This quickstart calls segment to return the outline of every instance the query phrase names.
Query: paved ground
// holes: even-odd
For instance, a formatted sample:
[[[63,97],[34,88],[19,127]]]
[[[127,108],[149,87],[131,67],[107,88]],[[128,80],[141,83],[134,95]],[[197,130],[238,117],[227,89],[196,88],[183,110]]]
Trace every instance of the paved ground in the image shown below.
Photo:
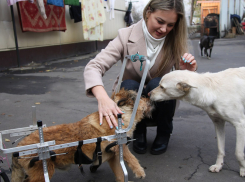
[[[0,73],[0,130],[22,127],[32,124],[32,117],[31,108],[34,104],[37,109],[37,119],[42,121],[49,126],[65,123],[75,122],[89,114],[97,110],[97,103],[96,99],[87,98],[85,94],[83,76],[83,70],[88,61],[94,57],[94,55],[88,55],[51,62],[41,65],[33,65],[33,69],[14,69]],[[136,181],[153,182],[157,181],[172,182],[183,182],[187,181],[194,182],[198,181],[207,182],[213,181],[220,182],[228,182],[232,181],[241,182],[245,180],[239,176],[239,166],[234,155],[235,147],[235,130],[228,122],[226,125],[226,155],[224,169],[219,173],[212,173],[208,172],[209,166],[215,163],[217,153],[216,138],[213,124],[204,111],[197,108],[186,103],[181,102],[179,109],[176,112],[174,119],[174,128],[167,152],[161,155],[153,156],[148,152],[143,155],[135,154],[144,168],[147,176],[144,180],[135,179],[130,169],[128,167],[129,177],[129,181]],[[194,54],[198,63],[198,72],[216,72],[227,68],[245,66],[245,36],[237,36],[236,38],[230,39],[217,39],[214,46],[211,60],[200,57],[200,52],[197,39],[190,41],[190,52]],[[88,165],[84,167],[86,173],[83,177],[75,165],[71,167],[68,171],[57,171],[51,181],[54,182],[74,182],[78,181],[97,182],[110,182],[114,181],[114,175],[106,162],[98,170],[95,174],[90,173]],[[104,75],[104,81],[106,90],[110,93],[113,81],[120,70],[120,62]],[[155,127],[148,127],[148,137],[147,135],[149,150],[155,136]],[[13,147],[12,143],[13,139],[8,136],[4,136],[4,139],[11,139],[11,142],[4,142],[9,147]],[[129,148],[132,149],[131,143]]]

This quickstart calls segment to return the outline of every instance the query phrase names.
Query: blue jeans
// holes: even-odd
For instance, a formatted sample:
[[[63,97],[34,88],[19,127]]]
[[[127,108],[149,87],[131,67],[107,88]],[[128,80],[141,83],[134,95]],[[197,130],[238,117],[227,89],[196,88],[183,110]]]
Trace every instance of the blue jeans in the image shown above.
[[[152,113],[152,117],[151,119],[147,118],[144,119],[136,125],[136,128],[135,133],[139,133],[146,132],[146,126],[147,128],[146,121],[149,120],[153,120],[157,122],[157,134],[159,135],[168,136],[172,133],[173,127],[172,120],[173,122],[173,117],[175,112],[176,100],[171,100],[167,101],[157,102],[155,104],[155,109]],[[143,88],[142,94],[146,97],[148,97],[148,93],[158,86],[161,79],[161,77],[156,77],[149,81],[144,89]],[[141,84],[134,80],[124,80],[121,85],[121,88],[123,88],[127,90],[133,90],[137,92],[138,92],[139,87],[140,85]]]

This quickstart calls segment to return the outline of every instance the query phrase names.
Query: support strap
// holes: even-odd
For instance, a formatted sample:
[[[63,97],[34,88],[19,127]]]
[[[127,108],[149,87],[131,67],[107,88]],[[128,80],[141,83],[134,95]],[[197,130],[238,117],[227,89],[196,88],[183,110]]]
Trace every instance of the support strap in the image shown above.
[[[90,164],[94,161],[92,160],[88,157],[82,152],[83,141],[79,141],[79,145],[78,145],[76,153],[75,151],[74,160],[77,165],[78,163],[80,167],[81,164]]]
[[[93,161],[95,161],[98,157],[99,163],[99,165],[94,165],[92,166],[98,168],[102,163],[102,158],[101,145],[102,139],[103,138],[99,137],[98,136],[96,144],[96,148],[93,155]]]
[[[92,165],[90,168],[91,171],[96,171],[98,167],[102,164],[102,157],[101,146],[102,138],[100,137],[98,138],[97,139],[96,146],[95,150],[93,154],[93,160],[92,160],[86,155],[82,152],[82,149],[83,141],[79,141],[79,146],[78,144],[77,151],[75,153],[74,158],[75,164],[78,164],[79,166],[79,168],[82,174],[84,174],[84,173],[83,169],[82,164],[90,164],[97,160],[98,158],[99,162],[99,165]]]

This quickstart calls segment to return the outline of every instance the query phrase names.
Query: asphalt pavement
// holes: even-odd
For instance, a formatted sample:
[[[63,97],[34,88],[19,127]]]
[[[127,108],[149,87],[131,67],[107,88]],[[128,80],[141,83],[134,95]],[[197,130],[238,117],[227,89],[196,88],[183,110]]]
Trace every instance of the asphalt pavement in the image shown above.
[[[41,120],[48,126],[75,122],[93,112],[97,111],[97,102],[95,98],[90,98],[86,97],[85,92],[83,76],[84,67],[97,53],[87,55],[68,58],[40,64],[33,63],[21,68],[16,68],[7,70],[0,72],[0,130],[4,130],[29,126],[32,124],[32,106],[36,106],[36,114],[37,120]],[[129,181],[146,182],[154,182],[158,181],[171,182],[194,182],[198,181],[207,182],[213,181],[218,182],[229,182],[233,181],[240,182],[244,181],[245,179],[239,176],[239,165],[235,156],[235,149],[236,135],[234,127],[228,123],[226,125],[226,152],[225,163],[222,171],[218,173],[212,173],[208,171],[209,166],[214,164],[217,156],[217,148],[215,131],[212,122],[204,111],[187,103],[181,102],[173,121],[174,126],[173,133],[170,139],[168,150],[163,155],[151,155],[149,151],[156,134],[156,127],[147,127],[148,152],[145,154],[137,154],[132,151],[132,144],[128,145],[132,152],[140,162],[145,169],[146,175],[146,179],[136,179],[131,170],[127,167],[129,175]],[[198,72],[217,72],[229,68],[245,66],[245,35],[230,39],[215,39],[211,60],[200,56],[199,39],[189,40],[189,50],[196,58],[198,65]],[[114,175],[108,164],[104,163],[95,173],[90,173],[89,165],[84,166],[85,176],[81,174],[76,165],[74,165],[66,171],[57,170],[50,182],[76,182],[80,181],[91,182],[114,182]],[[114,80],[120,71],[121,63],[117,63],[107,72],[103,78],[106,90],[111,94],[111,90]],[[7,135],[3,135],[3,139],[10,139],[10,142],[4,142],[7,148],[13,147],[12,142],[17,138],[11,138]],[[7,164],[5,161],[1,166],[7,169]],[[9,159],[11,163],[11,155],[8,155]]]

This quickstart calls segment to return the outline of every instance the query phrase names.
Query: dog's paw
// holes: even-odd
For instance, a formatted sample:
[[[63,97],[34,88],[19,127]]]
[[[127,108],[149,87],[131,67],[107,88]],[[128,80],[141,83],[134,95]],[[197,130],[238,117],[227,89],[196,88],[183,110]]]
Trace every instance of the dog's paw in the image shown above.
[[[210,172],[216,172],[216,173],[220,171],[221,171],[222,167],[222,165],[218,165],[216,164],[209,167],[209,169]]]
[[[141,166],[141,168],[135,171],[135,174],[136,178],[143,179],[144,179],[146,175],[143,168]]]
[[[240,168],[240,175],[241,177],[245,177],[245,168]]]

